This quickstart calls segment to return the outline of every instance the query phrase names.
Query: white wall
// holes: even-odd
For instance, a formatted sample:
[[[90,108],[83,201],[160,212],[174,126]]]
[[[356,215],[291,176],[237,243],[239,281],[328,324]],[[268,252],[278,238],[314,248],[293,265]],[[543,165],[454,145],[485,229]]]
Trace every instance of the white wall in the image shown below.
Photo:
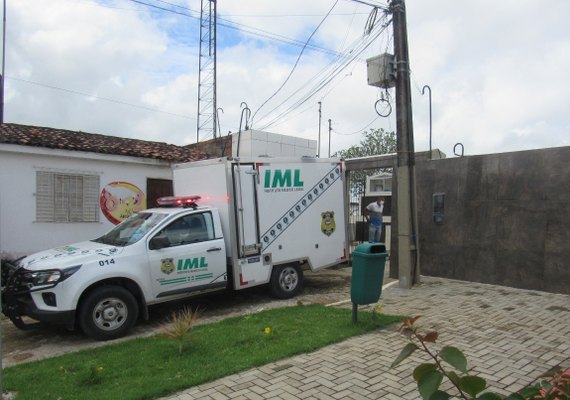
[[[35,222],[36,216],[36,171],[45,170],[57,172],[81,174],[96,174],[100,176],[99,194],[108,183],[115,181],[124,181],[134,184],[146,194],[146,178],[172,179],[172,170],[169,162],[130,157],[106,155],[91,153],[39,148],[27,146],[0,144],[0,258],[12,258],[61,245],[91,239],[101,235],[114,226],[103,214],[99,207],[99,222],[89,223],[43,223]]]
[[[260,156],[283,157],[298,157],[303,156],[316,157],[317,148],[317,141],[313,140],[278,134],[254,130],[248,130],[241,133],[240,144],[240,158],[256,158]],[[232,134],[232,156],[237,157],[237,148],[238,134]]]

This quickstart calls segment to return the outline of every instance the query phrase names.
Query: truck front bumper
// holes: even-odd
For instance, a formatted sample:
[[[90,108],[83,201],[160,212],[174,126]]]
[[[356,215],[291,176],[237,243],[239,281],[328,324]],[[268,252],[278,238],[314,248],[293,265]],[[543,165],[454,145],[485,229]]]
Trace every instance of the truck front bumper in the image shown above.
[[[2,308],[2,313],[6,316],[13,322],[15,326],[21,329],[28,329],[38,324],[23,322],[22,317],[26,316],[43,323],[58,324],[73,328],[75,324],[75,310],[57,311],[50,311],[39,309],[33,299],[31,293],[33,292],[27,285],[25,279],[22,278],[26,271],[9,262],[3,262],[1,272],[3,285],[1,294]]]
[[[18,329],[29,329],[37,325],[33,323],[27,323],[22,320],[22,317],[26,316],[43,323],[63,325],[73,329],[75,322],[75,310],[65,311],[47,311],[38,309],[29,294],[10,295],[12,294],[2,293],[2,313],[8,317]]]

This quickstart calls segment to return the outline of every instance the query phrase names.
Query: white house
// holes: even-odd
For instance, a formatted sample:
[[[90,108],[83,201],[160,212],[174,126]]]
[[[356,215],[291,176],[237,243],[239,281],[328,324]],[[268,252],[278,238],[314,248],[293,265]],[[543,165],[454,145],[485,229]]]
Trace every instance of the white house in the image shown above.
[[[3,123],[0,127],[0,258],[13,258],[44,249],[97,237],[131,214],[154,204],[156,197],[172,194],[172,163],[194,161],[207,158],[206,154],[196,149],[168,144],[42,127]]]

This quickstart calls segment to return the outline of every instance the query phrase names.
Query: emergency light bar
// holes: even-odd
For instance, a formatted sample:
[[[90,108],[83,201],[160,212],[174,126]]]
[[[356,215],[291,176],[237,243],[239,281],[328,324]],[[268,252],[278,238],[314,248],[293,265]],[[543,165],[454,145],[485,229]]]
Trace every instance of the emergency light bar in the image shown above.
[[[168,196],[166,197],[162,197],[157,199],[157,205],[160,207],[189,207],[196,208],[197,206],[196,201],[200,199],[200,196]]]

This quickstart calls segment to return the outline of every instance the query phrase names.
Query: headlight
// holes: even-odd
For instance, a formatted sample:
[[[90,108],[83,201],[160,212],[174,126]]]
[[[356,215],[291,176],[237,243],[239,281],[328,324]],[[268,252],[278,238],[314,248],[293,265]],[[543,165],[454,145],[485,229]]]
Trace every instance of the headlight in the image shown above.
[[[41,286],[55,284],[59,281],[62,275],[61,271],[57,270],[47,270],[45,271],[40,271],[31,273],[32,281],[31,283],[33,287],[36,286]]]
[[[33,272],[30,272],[27,277],[28,285],[29,289],[35,290],[44,288],[47,286],[52,287],[65,280],[78,271],[81,267],[81,265],[70,267],[60,270],[45,270]]]

